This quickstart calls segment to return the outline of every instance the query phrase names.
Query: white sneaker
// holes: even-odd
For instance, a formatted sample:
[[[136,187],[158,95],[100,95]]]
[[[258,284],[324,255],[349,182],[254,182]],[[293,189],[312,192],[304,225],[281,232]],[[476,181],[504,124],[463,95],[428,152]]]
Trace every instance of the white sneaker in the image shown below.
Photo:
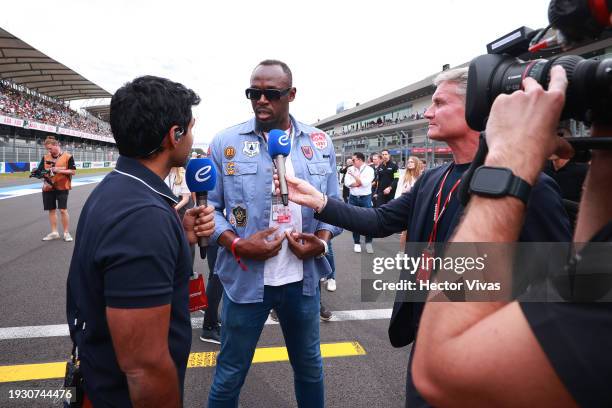
[[[366,243],[366,252],[369,254],[373,254],[374,252],[373,247],[371,243]]]
[[[65,232],[64,235],[63,239],[65,242],[69,242],[73,241],[73,238],[69,232]]]
[[[43,236],[42,241],[49,241],[61,238],[58,232],[51,232],[44,237]]]
[[[336,291],[336,283],[335,279],[328,279],[326,289],[328,290],[326,291],[332,292]]]
[[[359,244],[354,244],[354,252],[357,253],[361,253],[361,245]]]

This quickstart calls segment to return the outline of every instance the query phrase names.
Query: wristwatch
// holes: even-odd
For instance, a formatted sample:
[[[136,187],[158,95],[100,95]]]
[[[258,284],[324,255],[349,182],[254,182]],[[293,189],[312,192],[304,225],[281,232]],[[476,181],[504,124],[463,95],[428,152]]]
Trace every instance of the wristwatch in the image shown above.
[[[329,252],[329,247],[327,242],[323,239],[319,238],[319,239],[322,243],[324,246],[324,251],[320,254],[315,257],[316,259],[320,259],[326,256]]]
[[[507,196],[512,196],[517,198],[527,204],[532,186],[521,178],[517,176],[508,168],[501,167],[481,166],[475,171],[470,183],[470,192],[477,195],[494,198],[501,198]]]

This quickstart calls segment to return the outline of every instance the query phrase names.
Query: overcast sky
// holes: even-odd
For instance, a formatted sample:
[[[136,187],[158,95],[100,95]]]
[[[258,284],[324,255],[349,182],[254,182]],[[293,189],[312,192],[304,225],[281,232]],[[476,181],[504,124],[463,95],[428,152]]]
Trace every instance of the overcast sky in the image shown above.
[[[196,111],[196,142],[207,142],[221,129],[251,118],[251,106],[244,96],[252,69],[261,59],[274,58],[287,62],[292,69],[298,96],[291,106],[291,113],[300,121],[310,123],[333,115],[338,102],[363,103],[417,81],[440,70],[443,64],[459,65],[486,51],[486,44],[522,25],[539,29],[547,24],[547,6],[550,0],[480,1],[439,0],[417,1],[384,0],[368,1],[300,0],[248,1],[157,1],[21,0],[2,2],[0,18],[1,27],[112,93],[125,82],[144,74],[164,76],[193,88],[203,99]]]

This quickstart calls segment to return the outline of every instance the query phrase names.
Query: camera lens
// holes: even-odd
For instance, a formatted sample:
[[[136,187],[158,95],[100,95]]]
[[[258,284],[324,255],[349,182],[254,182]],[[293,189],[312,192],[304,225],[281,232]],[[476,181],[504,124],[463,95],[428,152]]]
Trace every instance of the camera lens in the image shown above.
[[[612,104],[612,59],[596,60],[587,60],[575,55],[562,56],[548,60],[542,59],[525,62],[512,56],[488,54],[475,58],[470,65],[466,101],[466,119],[469,126],[475,130],[484,131],[492,103],[499,94],[509,94],[521,88],[523,79],[527,77],[533,78],[546,89],[550,80],[550,70],[552,66],[559,65],[565,69],[568,80],[565,104],[561,119],[573,119],[586,122],[612,123],[612,112],[609,108]]]

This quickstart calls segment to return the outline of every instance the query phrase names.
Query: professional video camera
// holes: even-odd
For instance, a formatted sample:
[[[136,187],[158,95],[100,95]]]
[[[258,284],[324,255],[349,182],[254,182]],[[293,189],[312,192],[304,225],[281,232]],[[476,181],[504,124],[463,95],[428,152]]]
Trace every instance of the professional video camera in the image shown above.
[[[548,11],[549,26],[538,31],[522,27],[487,45],[488,54],[477,57],[470,62],[466,100],[466,121],[473,130],[484,131],[491,107],[496,97],[502,93],[509,94],[521,88],[524,77],[532,77],[547,90],[550,79],[550,71],[553,66],[560,65],[565,69],[568,80],[565,104],[560,120],[571,119],[588,123],[612,124],[612,58],[598,59],[586,59],[570,53],[593,51],[593,42],[612,38],[612,0],[551,0]],[[484,163],[488,150],[485,137],[482,133],[477,153],[463,178],[466,182],[461,184],[458,194],[461,202],[465,207],[470,199],[469,185],[475,170]],[[586,151],[590,149],[612,149],[612,137],[587,138],[583,137],[568,137],[567,141],[578,151]],[[545,38],[550,31],[550,36]]]
[[[552,0],[548,9],[549,26],[540,30],[532,30],[522,27],[487,45],[488,54],[477,57],[470,63],[466,105],[466,119],[471,128],[482,131],[485,127],[492,103],[500,93],[511,93],[521,88],[522,80],[526,77],[532,77],[546,89],[550,78],[550,71],[553,66],[560,65],[565,69],[568,80],[565,104],[561,119],[570,119],[590,123],[603,123],[612,124],[612,58],[587,60],[577,55],[567,55],[572,51],[601,39],[612,38],[610,19],[612,8],[612,0],[593,1],[589,0]],[[575,148],[591,148],[602,145],[603,139],[595,142],[592,138],[589,142],[570,140]],[[544,40],[545,34],[552,31],[556,32]],[[608,145],[612,140],[607,140]]]
[[[47,179],[53,176],[53,174],[50,170],[36,168],[32,170],[30,176],[29,174],[29,178],[46,179]]]

